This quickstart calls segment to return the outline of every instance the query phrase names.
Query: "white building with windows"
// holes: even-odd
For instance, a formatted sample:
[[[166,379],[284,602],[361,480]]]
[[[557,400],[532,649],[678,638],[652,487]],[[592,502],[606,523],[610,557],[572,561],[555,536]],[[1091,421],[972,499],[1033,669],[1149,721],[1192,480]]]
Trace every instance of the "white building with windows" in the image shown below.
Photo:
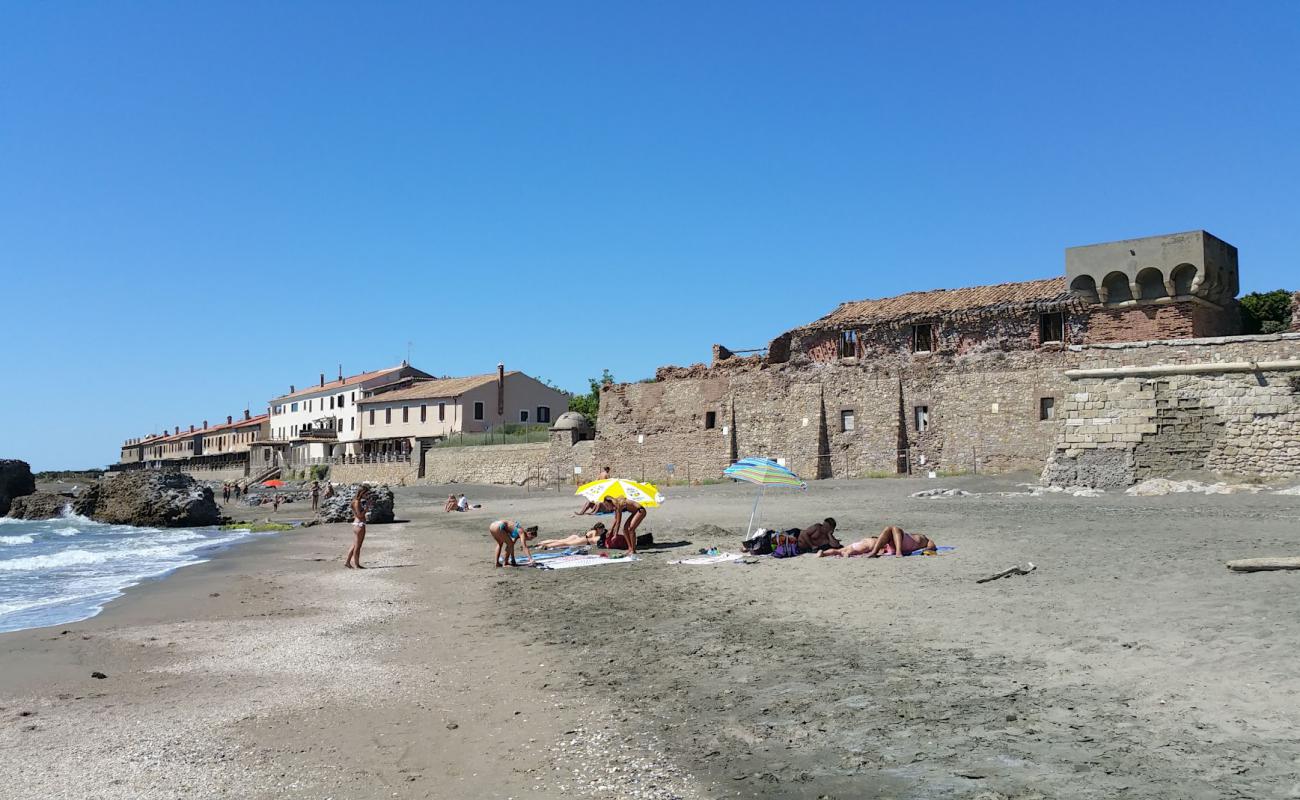
[[[375,393],[359,401],[361,412],[358,423],[363,452],[409,451],[418,439],[445,438],[453,434],[482,432],[498,428],[506,423],[549,424],[568,409],[569,395],[519,371],[506,372],[499,364],[496,373],[467,377],[412,381],[405,387]]]
[[[300,389],[291,384],[289,393],[270,400],[269,440],[289,463],[298,463],[335,456],[359,454],[362,428],[359,412],[359,403],[372,393],[409,386],[413,381],[432,379],[431,375],[404,363],[396,367],[363,373],[326,382],[323,372],[317,384]]]

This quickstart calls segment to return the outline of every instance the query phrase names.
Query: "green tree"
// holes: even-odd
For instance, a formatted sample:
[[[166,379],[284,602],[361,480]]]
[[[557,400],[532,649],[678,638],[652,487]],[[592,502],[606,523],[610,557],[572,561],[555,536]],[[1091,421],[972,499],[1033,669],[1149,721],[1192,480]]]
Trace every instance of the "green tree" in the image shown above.
[[[1240,299],[1242,330],[1243,334],[1261,334],[1274,333],[1287,330],[1291,322],[1291,292],[1281,289],[1268,292],[1247,294]]]
[[[585,394],[574,394],[569,400],[569,410],[581,413],[595,425],[599,409],[600,392],[603,386],[613,384],[615,379],[608,369],[603,369],[600,378],[589,378],[589,392]]]

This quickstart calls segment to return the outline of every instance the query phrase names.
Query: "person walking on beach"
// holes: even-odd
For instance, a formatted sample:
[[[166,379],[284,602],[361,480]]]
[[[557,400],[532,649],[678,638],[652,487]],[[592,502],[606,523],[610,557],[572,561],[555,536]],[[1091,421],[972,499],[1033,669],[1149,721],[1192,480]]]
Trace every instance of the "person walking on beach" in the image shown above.
[[[223,505],[228,504],[230,499],[231,492],[231,488],[228,482],[223,484]]]
[[[354,535],[354,542],[345,559],[345,567],[350,568],[365,569],[360,562],[360,554],[366,533],[366,523],[367,515],[371,505],[369,486],[363,484],[358,490],[352,501],[351,508],[353,519],[352,524]]]
[[[274,495],[273,502],[273,511],[277,513],[282,501],[282,496],[278,492]]]
[[[320,495],[321,490],[320,489],[319,481],[313,481],[310,492],[312,504],[312,510],[318,512]]]
[[[532,559],[527,542],[537,536],[538,532],[537,526],[532,526],[525,528],[519,521],[499,520],[492,523],[489,527],[489,531],[496,544],[494,559],[494,564],[497,568],[504,565],[517,566],[514,551],[516,541],[521,543],[526,560]]]

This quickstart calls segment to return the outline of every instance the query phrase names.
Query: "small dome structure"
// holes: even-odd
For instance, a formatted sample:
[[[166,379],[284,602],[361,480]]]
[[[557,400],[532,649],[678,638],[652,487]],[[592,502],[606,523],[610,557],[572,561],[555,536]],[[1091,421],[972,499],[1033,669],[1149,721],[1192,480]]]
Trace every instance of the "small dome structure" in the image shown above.
[[[549,430],[556,431],[575,430],[584,432],[591,430],[592,426],[586,416],[578,412],[571,411],[561,414],[556,420]]]

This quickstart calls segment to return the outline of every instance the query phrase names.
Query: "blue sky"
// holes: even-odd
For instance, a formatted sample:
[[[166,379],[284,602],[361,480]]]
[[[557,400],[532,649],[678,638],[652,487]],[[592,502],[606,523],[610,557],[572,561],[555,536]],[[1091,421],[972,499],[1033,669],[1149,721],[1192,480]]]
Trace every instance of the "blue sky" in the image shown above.
[[[1300,202],[1300,6],[1293,3],[592,3],[7,3],[0,7],[0,272],[4,277],[5,390],[0,391],[0,456],[25,458],[40,469],[100,465],[115,459],[119,440],[163,427],[219,419],[343,366],[348,373],[398,363],[411,341],[412,362],[435,374],[491,372],[498,360],[576,391],[604,367],[623,380],[647,377],[658,364],[706,361],[712,342],[751,348],[852,298],[1060,275],[1066,246],[1204,227],[1240,248],[1243,292],[1298,286],[1295,240]]]

